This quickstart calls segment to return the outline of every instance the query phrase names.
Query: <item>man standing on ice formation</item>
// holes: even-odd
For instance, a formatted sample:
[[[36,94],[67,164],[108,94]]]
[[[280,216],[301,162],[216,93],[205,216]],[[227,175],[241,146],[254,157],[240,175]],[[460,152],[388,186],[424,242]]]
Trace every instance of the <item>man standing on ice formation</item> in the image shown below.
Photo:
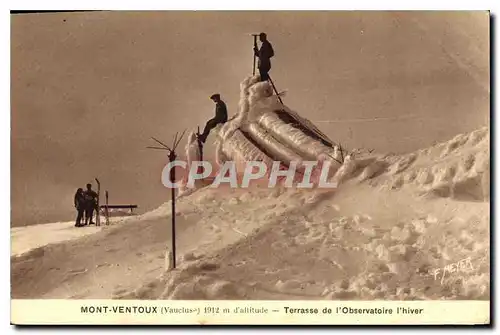
[[[92,190],[92,184],[88,184],[86,185],[87,189],[84,193],[85,203],[85,225],[91,224],[95,224],[92,220],[93,214],[96,209],[97,205],[97,198],[98,196],[96,192]],[[89,222],[90,219],[90,224]]]
[[[209,120],[206,124],[203,133],[199,137],[200,141],[204,143],[210,132],[214,128],[219,124],[227,123],[228,117],[226,104],[220,99],[220,94],[216,93],[211,96],[210,98],[216,105],[215,113],[215,117]]]
[[[260,33],[259,38],[262,43],[261,47],[259,50],[256,43],[254,46],[254,52],[258,59],[258,67],[260,74],[260,81],[265,81],[269,80],[269,72],[271,68],[271,64],[270,59],[274,56],[274,52],[273,48],[271,44],[267,39],[266,33]]]

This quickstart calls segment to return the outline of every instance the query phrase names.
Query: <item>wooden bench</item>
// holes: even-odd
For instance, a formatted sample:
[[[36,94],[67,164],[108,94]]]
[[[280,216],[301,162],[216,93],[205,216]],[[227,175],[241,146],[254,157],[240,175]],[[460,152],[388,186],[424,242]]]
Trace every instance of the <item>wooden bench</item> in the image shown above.
[[[129,209],[131,213],[132,214],[133,214],[133,210],[137,208],[139,206],[132,204],[128,204],[130,205],[100,205],[100,210],[104,213],[107,211],[105,210],[114,209]]]

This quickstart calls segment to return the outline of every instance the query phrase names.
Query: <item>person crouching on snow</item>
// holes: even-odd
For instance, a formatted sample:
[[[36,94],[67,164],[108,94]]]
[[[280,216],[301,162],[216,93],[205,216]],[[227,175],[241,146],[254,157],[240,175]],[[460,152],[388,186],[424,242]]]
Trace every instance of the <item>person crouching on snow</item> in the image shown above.
[[[221,100],[220,94],[216,93],[209,98],[216,104],[215,117],[209,120],[206,124],[203,133],[199,136],[199,140],[203,143],[205,143],[208,136],[211,130],[217,126],[218,124],[222,124],[228,121],[228,116],[227,107],[224,101]]]
[[[85,209],[85,199],[83,191],[83,189],[79,187],[75,194],[74,199],[74,204],[77,211],[77,216],[76,220],[75,227],[81,227],[83,226],[81,221],[82,221],[84,215]]]

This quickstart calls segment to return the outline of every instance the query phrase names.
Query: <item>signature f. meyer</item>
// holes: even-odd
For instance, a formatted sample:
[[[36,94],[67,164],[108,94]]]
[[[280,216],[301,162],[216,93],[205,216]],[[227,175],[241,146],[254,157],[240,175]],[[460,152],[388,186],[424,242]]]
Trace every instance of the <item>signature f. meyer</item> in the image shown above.
[[[446,274],[449,273],[449,274],[457,272],[464,272],[468,269],[473,270],[471,259],[472,258],[468,257],[459,261],[458,262],[446,265],[444,268],[438,268],[434,270],[434,279],[436,280],[438,277],[439,273],[443,272],[442,273],[441,282],[442,285]]]

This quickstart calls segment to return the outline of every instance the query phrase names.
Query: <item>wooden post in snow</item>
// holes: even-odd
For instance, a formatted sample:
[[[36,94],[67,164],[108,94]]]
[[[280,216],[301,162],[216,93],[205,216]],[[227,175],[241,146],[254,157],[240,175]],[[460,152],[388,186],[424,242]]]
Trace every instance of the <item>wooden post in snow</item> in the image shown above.
[[[100,226],[100,182],[96,177],[95,179],[97,183],[97,200],[96,217],[96,226]],[[93,218],[89,219],[92,220],[92,219]]]
[[[172,237],[172,249],[173,267],[175,270],[176,266],[176,234],[175,227],[176,229],[175,221],[176,217],[175,204],[175,189],[173,186],[171,189],[171,207],[172,217],[171,221],[172,221],[171,225]],[[170,171],[170,181],[173,185],[175,182],[175,167],[173,167]],[[169,161],[172,162],[176,160],[176,155],[174,149],[169,153]]]
[[[198,125],[197,136],[197,141],[200,154],[200,161],[203,161],[203,144],[200,140],[199,138],[200,134],[200,129]]]
[[[174,270],[176,267],[176,225],[175,218],[176,220],[175,199],[175,188],[172,186],[171,191],[172,214],[171,217],[172,245],[171,249],[172,253],[172,263]],[[175,151],[177,147],[185,133],[185,129],[178,139],[178,133],[176,133],[173,142],[172,149],[162,142],[153,137],[151,138],[162,146],[160,147],[147,147],[153,149],[165,150],[169,151],[168,158],[170,163],[174,162],[177,157]],[[175,167],[170,170],[169,178],[172,185],[175,183]]]
[[[106,203],[105,212],[106,221],[106,225],[109,225],[109,194],[107,190],[105,192],[105,199]]]

